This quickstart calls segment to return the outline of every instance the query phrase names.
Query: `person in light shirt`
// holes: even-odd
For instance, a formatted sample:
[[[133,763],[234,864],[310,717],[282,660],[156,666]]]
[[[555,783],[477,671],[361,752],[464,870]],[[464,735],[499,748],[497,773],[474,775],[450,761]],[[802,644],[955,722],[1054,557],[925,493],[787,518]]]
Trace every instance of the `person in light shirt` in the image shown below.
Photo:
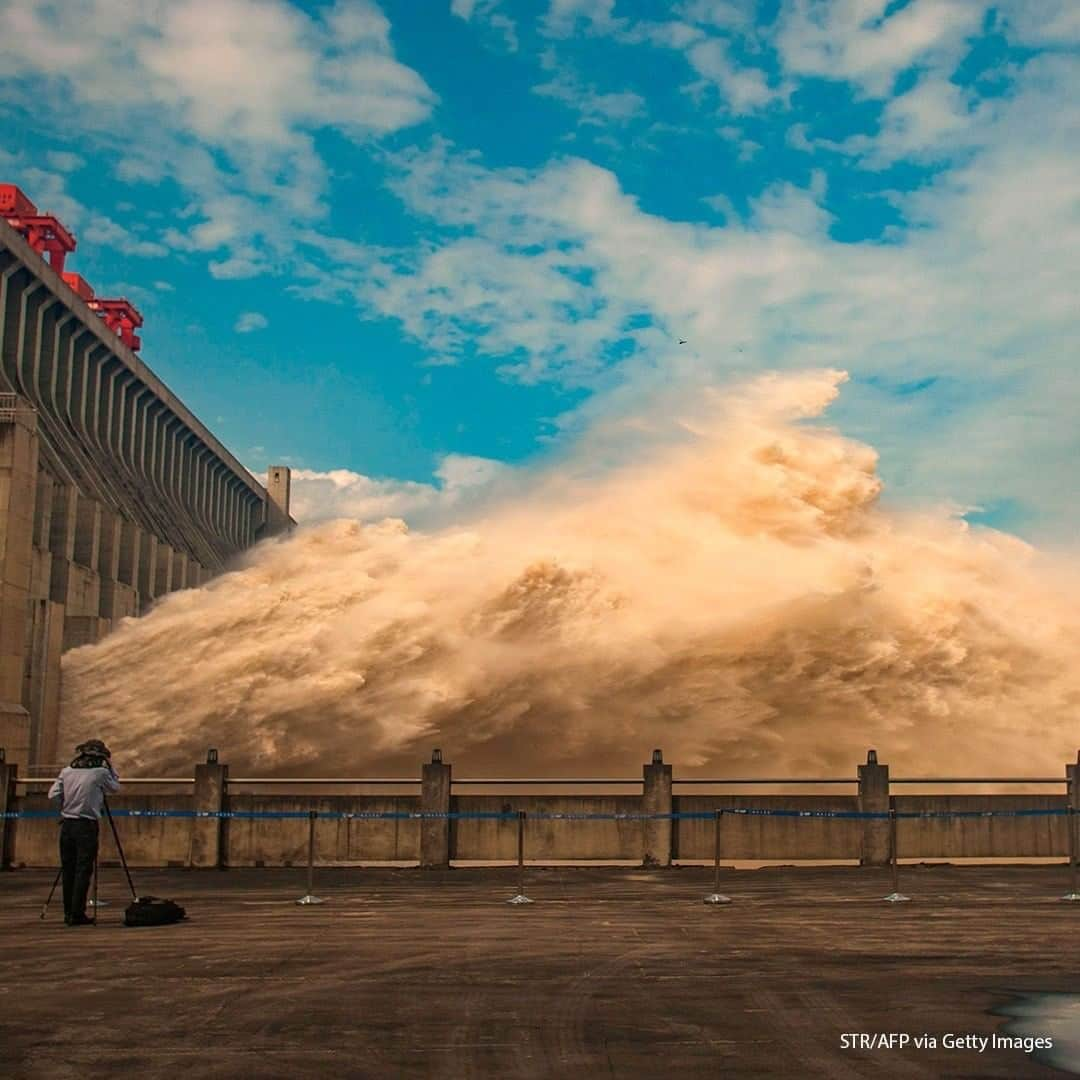
[[[64,768],[49,790],[49,799],[59,799],[62,819],[59,844],[63,878],[63,898],[66,924],[70,926],[91,925],[93,921],[87,917],[85,910],[88,892],[98,852],[99,824],[106,794],[120,790],[119,779],[111,764],[111,753],[101,740],[90,740],[76,747],[76,756],[71,765]]]

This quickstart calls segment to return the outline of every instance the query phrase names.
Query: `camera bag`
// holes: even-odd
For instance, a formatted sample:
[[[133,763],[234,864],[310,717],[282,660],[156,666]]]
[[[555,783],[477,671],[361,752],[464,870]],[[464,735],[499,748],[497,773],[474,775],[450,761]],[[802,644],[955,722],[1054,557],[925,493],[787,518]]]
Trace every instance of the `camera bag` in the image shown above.
[[[171,924],[186,919],[185,909],[173,901],[149,896],[138,898],[126,908],[124,922],[125,926],[155,926]]]

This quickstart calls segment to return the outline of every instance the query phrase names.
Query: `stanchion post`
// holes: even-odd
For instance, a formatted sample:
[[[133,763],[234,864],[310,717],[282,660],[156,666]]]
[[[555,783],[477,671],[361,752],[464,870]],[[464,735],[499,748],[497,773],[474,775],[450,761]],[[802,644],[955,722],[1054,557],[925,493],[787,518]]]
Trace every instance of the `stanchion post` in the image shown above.
[[[1068,835],[1068,853],[1070,869],[1069,882],[1069,890],[1061,899],[1066,901],[1080,902],[1080,882],[1078,882],[1078,862],[1080,862],[1080,796],[1080,750],[1078,750],[1076,763],[1066,766],[1067,790],[1067,805],[1066,824]]]
[[[14,762],[7,762],[5,749],[0,748],[0,814],[5,814],[15,810],[16,800],[16,783],[18,768],[18,764]],[[17,819],[4,817],[0,821],[0,869],[10,869],[14,856]]]
[[[720,892],[721,829],[722,809],[716,809],[714,816],[714,887],[713,892],[705,897],[703,902],[708,905],[719,905],[731,903],[731,898]]]
[[[891,872],[892,892],[883,898],[888,902],[907,902],[911,898],[899,892],[898,868],[897,820],[894,800],[890,796],[888,810],[889,862]]]
[[[219,763],[217,749],[209,749],[206,764],[196,764],[192,808],[197,814],[201,812],[209,816],[192,818],[189,868],[223,868],[226,863],[226,821],[221,815],[227,808],[228,765]]]
[[[307,872],[307,890],[305,895],[295,902],[299,905],[313,905],[325,903],[323,899],[316,897],[313,893],[314,854],[315,840],[315,829],[318,812],[310,809],[309,814],[308,847]]]
[[[517,817],[517,853],[518,887],[517,893],[506,902],[515,905],[530,904],[534,902],[525,895],[524,884],[524,847],[526,816],[526,811],[520,810]]]

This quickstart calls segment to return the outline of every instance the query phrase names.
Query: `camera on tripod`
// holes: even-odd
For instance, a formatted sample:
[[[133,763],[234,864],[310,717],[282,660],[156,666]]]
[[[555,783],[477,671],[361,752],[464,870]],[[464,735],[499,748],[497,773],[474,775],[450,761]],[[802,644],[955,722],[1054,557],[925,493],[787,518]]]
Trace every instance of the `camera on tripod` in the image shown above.
[[[76,747],[76,756],[72,761],[70,767],[75,769],[106,767],[110,766],[111,753],[107,746],[100,740],[95,739],[82,743]]]

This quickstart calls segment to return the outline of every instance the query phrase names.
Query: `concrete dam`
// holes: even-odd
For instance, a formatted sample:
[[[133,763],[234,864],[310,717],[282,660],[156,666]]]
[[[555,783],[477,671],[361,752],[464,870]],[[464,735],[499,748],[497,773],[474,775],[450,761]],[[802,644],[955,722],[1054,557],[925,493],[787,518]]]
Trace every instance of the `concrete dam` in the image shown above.
[[[6,185],[7,205],[0,205],[0,719],[0,744],[11,763],[49,767],[59,760],[60,659],[63,651],[101,639],[120,618],[140,615],[164,594],[204,583],[247,547],[289,527],[289,469],[272,465],[264,488],[135,353],[141,344],[131,331],[142,320],[127,301],[99,301],[80,276],[64,272],[63,256],[75,242],[56,220],[39,214],[18,189]]]

